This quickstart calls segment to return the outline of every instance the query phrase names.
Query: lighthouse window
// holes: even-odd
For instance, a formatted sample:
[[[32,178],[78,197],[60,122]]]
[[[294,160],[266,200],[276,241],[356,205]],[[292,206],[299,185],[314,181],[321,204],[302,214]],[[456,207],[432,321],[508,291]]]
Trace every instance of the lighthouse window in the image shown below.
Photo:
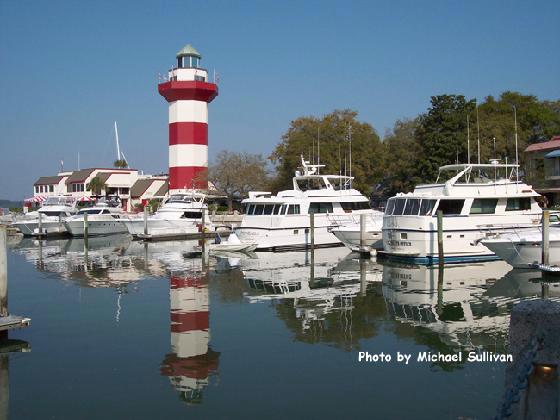
[[[494,214],[498,199],[474,199],[471,207],[470,214]]]

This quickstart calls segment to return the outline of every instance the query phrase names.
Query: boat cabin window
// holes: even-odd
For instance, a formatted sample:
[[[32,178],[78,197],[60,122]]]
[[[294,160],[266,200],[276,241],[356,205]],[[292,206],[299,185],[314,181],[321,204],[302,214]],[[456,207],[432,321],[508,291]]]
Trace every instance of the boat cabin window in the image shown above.
[[[359,201],[361,202],[341,202],[340,204],[342,208],[345,212],[350,212],[354,210],[364,210],[369,209],[371,208],[368,202],[364,201]]]
[[[422,216],[427,216],[431,215],[431,214],[436,202],[436,200],[430,199],[422,199],[421,201],[419,214]]]
[[[394,199],[389,199],[391,200],[388,200],[386,209],[385,210],[385,214],[388,215],[392,215],[392,213],[394,209],[394,205],[395,201]]]
[[[271,215],[273,211],[274,207],[274,205],[265,205],[264,208],[264,215]]]
[[[286,204],[282,205],[282,206],[279,214],[282,215],[286,214],[287,208],[288,206],[289,205]]]
[[[517,197],[515,198],[508,198],[507,200],[506,211],[530,210],[531,206],[531,197]]]
[[[277,204],[275,205],[274,206],[273,213],[274,215],[278,215],[283,206],[281,204]]]
[[[187,202],[191,201],[189,196],[183,195],[171,195],[168,200],[167,202],[169,203],[178,202]]]
[[[408,198],[404,210],[403,215],[418,215],[420,207],[420,199]]]
[[[85,210],[81,210],[77,213],[82,215],[86,213],[92,215],[100,214],[100,213],[99,209],[83,209]]]
[[[322,178],[306,178],[302,179],[298,179],[296,180],[298,187],[301,191],[314,190],[318,190],[326,188],[324,181]]]
[[[52,211],[42,211],[40,212],[42,215],[49,216],[55,216],[57,217],[62,215],[63,217],[65,214],[64,212]]]
[[[187,211],[186,213],[185,211],[181,217],[181,218],[192,219],[200,219],[202,218],[202,214],[201,212]]]
[[[309,214],[314,213],[332,213],[333,211],[333,207],[332,203],[326,202],[317,202],[313,203],[314,202],[310,203],[308,212]]]
[[[109,210],[105,209],[99,214],[111,214]]]
[[[438,206],[438,212],[440,209],[443,213],[443,215],[460,215],[464,204],[464,200],[450,199],[441,199]]]
[[[395,202],[394,209],[392,214],[395,215],[402,215],[403,213],[406,201],[406,199],[402,198],[398,198],[400,199],[396,199]]]
[[[256,215],[263,215],[264,209],[264,205],[262,204],[258,204],[256,205],[255,206],[255,210],[253,214]]]
[[[296,205],[290,205],[288,206],[288,210],[287,214],[289,215],[293,215],[300,214],[300,205],[298,204]]]
[[[498,200],[499,199],[474,199],[470,210],[470,214],[494,214]]]
[[[246,206],[245,214],[248,215],[252,215],[254,209],[254,205],[250,204]]]

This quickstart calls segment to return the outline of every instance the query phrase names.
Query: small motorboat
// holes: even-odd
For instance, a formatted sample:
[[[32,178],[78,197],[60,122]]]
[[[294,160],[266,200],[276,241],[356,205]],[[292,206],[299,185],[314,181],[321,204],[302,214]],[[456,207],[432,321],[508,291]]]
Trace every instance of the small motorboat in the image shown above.
[[[232,232],[229,236],[227,240],[223,240],[218,233],[216,233],[215,240],[214,244],[209,244],[209,252],[249,252],[254,251],[257,247],[257,243],[247,243],[241,242],[237,235]]]

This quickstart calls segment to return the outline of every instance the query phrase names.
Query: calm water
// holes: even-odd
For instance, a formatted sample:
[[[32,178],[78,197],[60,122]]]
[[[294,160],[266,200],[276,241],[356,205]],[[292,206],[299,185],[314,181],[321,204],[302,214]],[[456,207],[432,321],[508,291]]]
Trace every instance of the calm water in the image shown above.
[[[90,239],[86,256],[83,240],[23,240],[9,244],[10,312],[31,317],[32,327],[11,333],[9,338],[27,341],[31,352],[9,354],[9,407],[0,407],[0,418],[9,410],[9,418],[239,418],[243,417],[292,418],[341,418],[356,417],[395,418],[487,418],[493,415],[503,391],[505,365],[494,363],[411,363],[407,366],[393,361],[397,351],[415,354],[424,351],[450,353],[473,350],[506,353],[509,314],[516,301],[541,295],[538,272],[513,271],[503,262],[447,267],[443,287],[438,293],[438,269],[391,265],[355,259],[344,247],[317,251],[313,270],[306,252],[295,253],[212,256],[204,259],[194,253],[197,242],[180,241],[144,244],[121,236]],[[358,363],[358,351],[383,352],[394,355],[391,363]],[[558,288],[551,285],[550,296],[560,296]]]

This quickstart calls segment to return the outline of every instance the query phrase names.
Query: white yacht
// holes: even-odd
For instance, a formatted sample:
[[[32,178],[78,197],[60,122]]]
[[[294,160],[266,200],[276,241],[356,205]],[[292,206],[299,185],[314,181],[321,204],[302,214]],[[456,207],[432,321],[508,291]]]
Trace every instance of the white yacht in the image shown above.
[[[440,209],[443,214],[443,238],[445,262],[481,261],[499,258],[479,241],[483,238],[501,232],[517,229],[533,228],[540,222],[541,210],[535,199],[538,195],[530,186],[518,180],[518,165],[500,164],[496,159],[489,164],[468,164],[448,165],[440,168],[438,179],[435,184],[421,185],[417,186],[412,193],[400,194],[388,200],[383,222],[383,243],[384,253],[390,256],[420,263],[434,263],[438,261],[437,233],[437,214]]]
[[[234,230],[242,242],[257,244],[257,251],[282,251],[307,248],[311,245],[310,224],[310,214],[314,212],[314,239],[315,247],[326,247],[342,245],[339,239],[327,230],[335,225],[327,216],[334,215],[351,220],[351,216],[372,212],[367,198],[351,186],[352,177],[340,175],[323,175],[318,172],[323,165],[311,165],[302,158],[303,173],[297,170],[293,182],[293,189],[281,191],[275,196],[268,192],[250,192],[248,199],[243,200],[246,210],[240,226]]]
[[[366,219],[364,237],[364,245],[362,245],[361,238],[361,225],[360,217],[353,216],[349,222],[346,218],[341,220],[335,217],[331,217],[331,221],[336,225],[329,229],[344,245],[354,252],[366,251],[367,252],[375,252],[375,248],[377,244],[382,242],[383,211],[372,210],[371,213],[366,215]]]
[[[119,205],[119,202],[111,199],[101,199],[92,207],[85,208],[79,211],[78,214],[67,219],[64,223],[69,233],[73,236],[84,236],[84,216],[87,212],[88,226],[88,236],[116,234],[128,232],[125,226],[121,221],[125,214]]]
[[[44,236],[59,235],[67,232],[66,228],[63,222],[69,217],[76,214],[77,210],[77,198],[69,196],[49,196],[38,210],[27,214],[22,218],[16,219],[12,225],[20,230],[26,236],[40,235]]]
[[[482,244],[511,265],[516,268],[532,268],[542,262],[542,232],[541,228],[536,228],[532,229],[526,229],[507,232],[492,238],[483,239]],[[560,264],[560,225],[556,224],[550,226],[549,237],[549,264],[554,265]],[[558,215],[550,215],[551,221],[558,221]]]
[[[167,198],[155,214],[147,217],[147,233],[153,237],[157,236],[186,235],[196,235],[201,232],[203,220],[204,220],[204,228],[208,230],[212,230],[212,225],[209,219],[207,204],[204,202],[205,196],[200,193],[193,192],[192,194],[174,194]],[[135,217],[127,217],[122,220],[128,232],[134,236],[143,235],[145,232],[145,224],[143,215],[138,215]]]

